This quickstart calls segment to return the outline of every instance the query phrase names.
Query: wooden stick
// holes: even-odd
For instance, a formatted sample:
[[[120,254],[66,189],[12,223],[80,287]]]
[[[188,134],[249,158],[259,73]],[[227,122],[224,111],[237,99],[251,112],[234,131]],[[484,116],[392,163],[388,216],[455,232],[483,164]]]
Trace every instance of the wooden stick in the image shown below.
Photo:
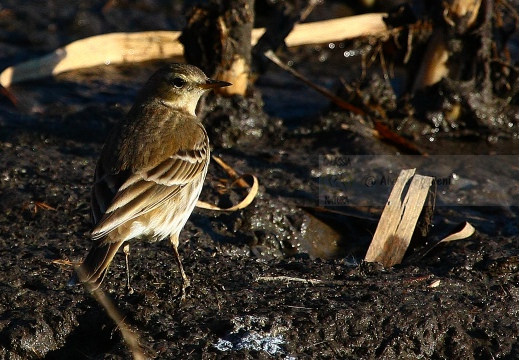
[[[114,33],[94,36],[76,41],[56,50],[52,53],[5,69],[0,75],[0,84],[5,87],[17,82],[36,79],[61,73],[67,71],[101,65],[128,63],[153,59],[163,59],[182,54],[184,49],[178,40],[179,32],[159,31],[150,31],[139,33]]]
[[[448,76],[460,66],[454,62],[449,63],[451,52],[448,48],[448,41],[445,28],[436,27],[429,41],[413,86],[413,92],[417,90],[433,85],[437,83]],[[481,5],[481,0],[455,0],[443,3],[444,8],[444,22],[454,28],[456,24],[462,21],[467,21],[467,29],[470,29],[475,24]]]
[[[36,79],[61,73],[66,71],[102,65],[129,63],[147,61],[155,59],[166,59],[183,55],[183,45],[177,40],[181,32],[175,31],[150,31],[137,33],[113,33],[94,36],[73,42],[45,56],[22,63],[5,69],[0,75],[0,84],[5,87],[18,82]],[[385,13],[373,13],[312,23],[298,24],[286,39],[286,45],[293,46],[308,44],[323,43],[370,35],[382,35],[386,33],[387,29],[383,20]],[[263,28],[253,29],[251,43],[254,45],[265,31]]]
[[[371,13],[342,18],[321,21],[310,23],[296,24],[293,31],[287,37],[285,41],[288,47],[310,44],[324,43],[344,40],[364,36],[375,35],[386,35],[387,28],[383,20],[387,13]]]

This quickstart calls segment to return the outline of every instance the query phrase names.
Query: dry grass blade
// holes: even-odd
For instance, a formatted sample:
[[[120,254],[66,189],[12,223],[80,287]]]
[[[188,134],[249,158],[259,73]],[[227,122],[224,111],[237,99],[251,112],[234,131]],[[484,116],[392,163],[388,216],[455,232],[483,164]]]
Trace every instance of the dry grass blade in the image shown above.
[[[331,280],[311,279],[307,279],[280,275],[282,276],[260,276],[256,277],[254,281],[259,282],[273,282],[294,283],[299,283],[307,285],[315,286],[319,285],[330,286],[343,286],[345,281],[339,280]]]
[[[441,282],[441,281],[442,280],[439,279],[435,280],[430,284],[426,287],[431,288],[435,288],[439,286]]]
[[[51,263],[59,265],[72,266],[76,266],[80,264],[79,262],[73,262],[69,260],[57,259],[56,260],[52,260]]]
[[[450,235],[449,235],[438,242],[438,244],[443,243],[445,243],[458,240],[465,239],[473,235],[475,231],[475,229],[470,223],[466,222],[464,222],[453,230]]]
[[[418,253],[413,255],[408,261],[410,263],[418,261],[425,257],[426,255],[439,245],[454,241],[466,239],[473,235],[475,232],[475,228],[471,224],[467,222],[463,222],[454,228],[449,234],[449,235],[443,238],[439,241],[433,243],[429,245]]]
[[[239,203],[231,207],[227,208],[221,208],[215,205],[210,204],[206,202],[199,200],[196,205],[199,208],[218,211],[236,211],[245,208],[252,203],[259,190],[259,182],[256,176],[250,174],[246,174],[241,176],[238,180],[244,181],[243,178],[247,176],[251,176],[253,183],[247,196]]]
[[[239,176],[237,172],[229,165],[225,163],[222,159],[218,157],[213,155],[212,157],[215,162],[227,173],[230,178],[234,180],[231,186],[236,184],[243,188],[247,188],[250,187],[250,190],[246,197],[239,203],[235,205],[228,208],[221,208],[215,205],[202,201],[198,200],[197,205],[195,205],[199,208],[218,211],[236,211],[247,207],[253,201],[257,194],[259,190],[259,182],[256,176],[250,174],[246,174]],[[248,176],[252,178],[252,186],[243,179]]]
[[[43,202],[35,201],[27,201],[29,202],[25,202],[22,206],[22,211],[24,211],[28,209],[32,211],[35,214],[37,214],[39,209],[51,211],[56,211],[57,209]]]
[[[286,276],[260,276],[256,278],[256,281],[274,281],[293,282],[299,282],[306,283],[314,285],[323,283],[323,281],[318,279],[310,279],[298,278]]]

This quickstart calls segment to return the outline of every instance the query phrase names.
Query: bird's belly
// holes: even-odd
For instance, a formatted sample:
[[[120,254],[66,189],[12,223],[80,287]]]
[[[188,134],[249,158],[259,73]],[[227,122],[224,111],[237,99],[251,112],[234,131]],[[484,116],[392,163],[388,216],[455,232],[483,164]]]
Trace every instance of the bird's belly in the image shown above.
[[[161,240],[173,234],[178,235],[186,223],[196,204],[203,184],[203,178],[201,183],[197,182],[189,184],[180,193],[157,208],[138,217],[121,227],[124,233],[120,233],[120,237],[124,239],[124,241],[132,239],[145,239],[153,241]]]

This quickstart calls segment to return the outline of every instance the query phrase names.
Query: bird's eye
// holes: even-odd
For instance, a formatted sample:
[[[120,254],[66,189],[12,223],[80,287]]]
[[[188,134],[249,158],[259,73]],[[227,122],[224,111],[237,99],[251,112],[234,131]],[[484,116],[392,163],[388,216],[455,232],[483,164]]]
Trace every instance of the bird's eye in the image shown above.
[[[184,79],[177,77],[172,80],[172,82],[173,86],[177,88],[182,88],[186,83],[186,81]]]

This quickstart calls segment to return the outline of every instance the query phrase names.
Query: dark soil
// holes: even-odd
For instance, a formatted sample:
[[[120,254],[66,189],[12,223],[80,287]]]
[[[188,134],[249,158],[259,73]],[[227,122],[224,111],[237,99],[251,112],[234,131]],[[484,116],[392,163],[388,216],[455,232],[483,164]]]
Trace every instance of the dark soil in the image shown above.
[[[470,221],[478,231],[471,238],[439,246],[425,257],[388,269],[362,261],[382,209],[335,207],[348,215],[319,213],[316,208],[319,204],[319,154],[396,154],[401,151],[373,137],[371,132],[346,112],[330,109],[326,100],[274,68],[259,78],[249,98],[220,99],[212,95],[204,100],[200,110],[212,140],[213,152],[239,172],[257,175],[261,190],[250,207],[231,214],[196,209],[181,235],[180,255],[192,285],[184,302],[177,300],[180,278],[168,242],[132,243],[130,260],[133,294],[126,292],[125,254],[116,256],[102,287],[117,305],[150,359],[202,358],[365,359],[515,359],[519,357],[519,229],[517,203],[495,206],[440,207],[435,214],[433,235],[444,233],[461,221]],[[4,98],[0,102],[0,359],[128,359],[132,356],[119,331],[102,306],[82,288],[65,286],[73,268],[55,260],[80,261],[90,246],[89,194],[96,160],[110,127],[127,111],[140,84],[161,64],[150,63],[133,66],[87,69],[49,79],[16,85],[11,90],[19,102],[17,109]],[[148,30],[151,15],[163,12],[161,2],[153,1],[101,10],[105,2],[94,2],[99,6],[55,5],[51,16],[39,8],[40,2],[27,2],[23,7],[8,0],[0,11],[0,64],[2,68],[80,37],[106,31],[127,30],[117,18],[137,19],[131,30]],[[430,154],[518,154],[519,146],[512,138],[492,142],[472,136],[438,136],[432,141],[419,134],[413,140]],[[226,206],[244,195],[233,188],[222,196],[214,188],[226,175],[212,162],[202,199]],[[317,59],[307,70],[309,76],[322,81],[336,77],[332,74],[318,75],[322,66]],[[173,28],[171,16],[161,15],[153,28]],[[73,28],[81,14],[89,27],[86,33]],[[311,57],[315,48],[293,55]]]

